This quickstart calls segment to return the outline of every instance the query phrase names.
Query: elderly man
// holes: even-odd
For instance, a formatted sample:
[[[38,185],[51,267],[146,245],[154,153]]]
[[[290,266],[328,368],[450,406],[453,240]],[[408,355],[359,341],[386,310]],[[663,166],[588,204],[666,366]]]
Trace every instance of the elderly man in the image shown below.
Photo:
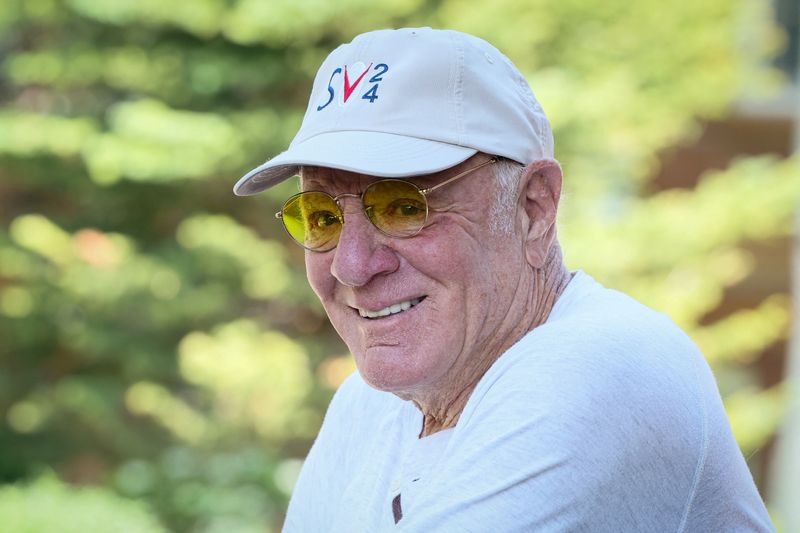
[[[466,531],[483,532],[540,531],[676,532],[769,531],[772,526],[730,429],[712,374],[694,344],[667,318],[577,272],[566,270],[556,235],[556,217],[562,182],[548,120],[522,75],[501,52],[480,39],[457,32],[422,28],[370,32],[333,51],[318,71],[303,124],[288,150],[245,175],[234,187],[238,195],[254,194],[299,173],[302,192],[288,199],[278,214],[291,238],[306,249],[307,278],[359,367],[336,393],[293,493],[284,529],[288,532]]]

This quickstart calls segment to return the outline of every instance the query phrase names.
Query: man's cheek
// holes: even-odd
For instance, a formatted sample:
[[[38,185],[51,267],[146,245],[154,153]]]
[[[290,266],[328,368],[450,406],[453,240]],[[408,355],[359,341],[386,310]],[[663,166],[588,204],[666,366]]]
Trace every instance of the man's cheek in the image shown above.
[[[306,262],[306,272],[308,281],[312,289],[323,304],[332,299],[335,283],[334,279],[330,273],[330,269],[320,258],[314,257],[309,257],[312,253],[307,251]]]

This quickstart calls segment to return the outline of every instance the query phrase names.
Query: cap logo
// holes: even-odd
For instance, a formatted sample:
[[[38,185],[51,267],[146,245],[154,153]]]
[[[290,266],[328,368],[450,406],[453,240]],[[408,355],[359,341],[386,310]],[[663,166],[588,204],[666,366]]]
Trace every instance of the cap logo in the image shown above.
[[[334,68],[329,79],[326,93],[317,107],[317,111],[323,110],[336,99],[339,106],[345,105],[359,86],[364,92],[355,94],[361,94],[361,99],[366,100],[370,103],[374,103],[378,98],[378,90],[379,84],[383,79],[383,75],[390,69],[386,63],[379,63],[373,67],[373,62],[366,66],[360,61],[353,64]],[[358,76],[355,80],[351,82],[351,73]],[[363,82],[368,73],[372,76]]]

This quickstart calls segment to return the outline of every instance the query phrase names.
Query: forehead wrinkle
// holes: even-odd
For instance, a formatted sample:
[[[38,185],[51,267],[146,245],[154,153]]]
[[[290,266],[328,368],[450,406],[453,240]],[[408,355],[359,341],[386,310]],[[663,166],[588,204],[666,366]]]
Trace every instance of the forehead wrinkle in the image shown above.
[[[327,167],[302,167],[299,173],[301,190],[323,190],[332,194],[331,190],[335,190],[337,194],[344,192],[351,192],[360,193],[370,184],[377,181],[389,179],[395,179],[407,181],[416,185],[421,188],[431,187],[445,180],[450,176],[456,174],[462,165],[457,165],[452,168],[429,174],[400,177],[388,177],[376,176]],[[354,187],[354,183],[360,187]],[[352,190],[347,190],[349,186]]]
[[[301,190],[322,190],[334,195],[339,194],[343,192],[348,193],[353,192],[360,193],[362,189],[358,189],[355,185],[368,184],[381,178],[333,168],[323,167],[302,167],[300,174],[300,184]]]

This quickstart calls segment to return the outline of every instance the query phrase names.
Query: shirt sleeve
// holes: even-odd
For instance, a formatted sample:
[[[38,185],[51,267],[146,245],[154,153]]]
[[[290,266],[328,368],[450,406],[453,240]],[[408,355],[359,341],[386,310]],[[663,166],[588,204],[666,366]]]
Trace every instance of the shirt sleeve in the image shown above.
[[[342,451],[350,449],[349,437],[351,433],[348,428],[352,427],[351,414],[357,401],[359,385],[357,376],[353,373],[338,389],[329,406],[319,432],[304,462],[296,484],[293,490],[283,527],[283,533],[299,533],[328,530],[338,500],[336,496],[342,493],[347,481],[346,477],[340,474],[348,469],[341,462],[348,460],[348,455]]]

